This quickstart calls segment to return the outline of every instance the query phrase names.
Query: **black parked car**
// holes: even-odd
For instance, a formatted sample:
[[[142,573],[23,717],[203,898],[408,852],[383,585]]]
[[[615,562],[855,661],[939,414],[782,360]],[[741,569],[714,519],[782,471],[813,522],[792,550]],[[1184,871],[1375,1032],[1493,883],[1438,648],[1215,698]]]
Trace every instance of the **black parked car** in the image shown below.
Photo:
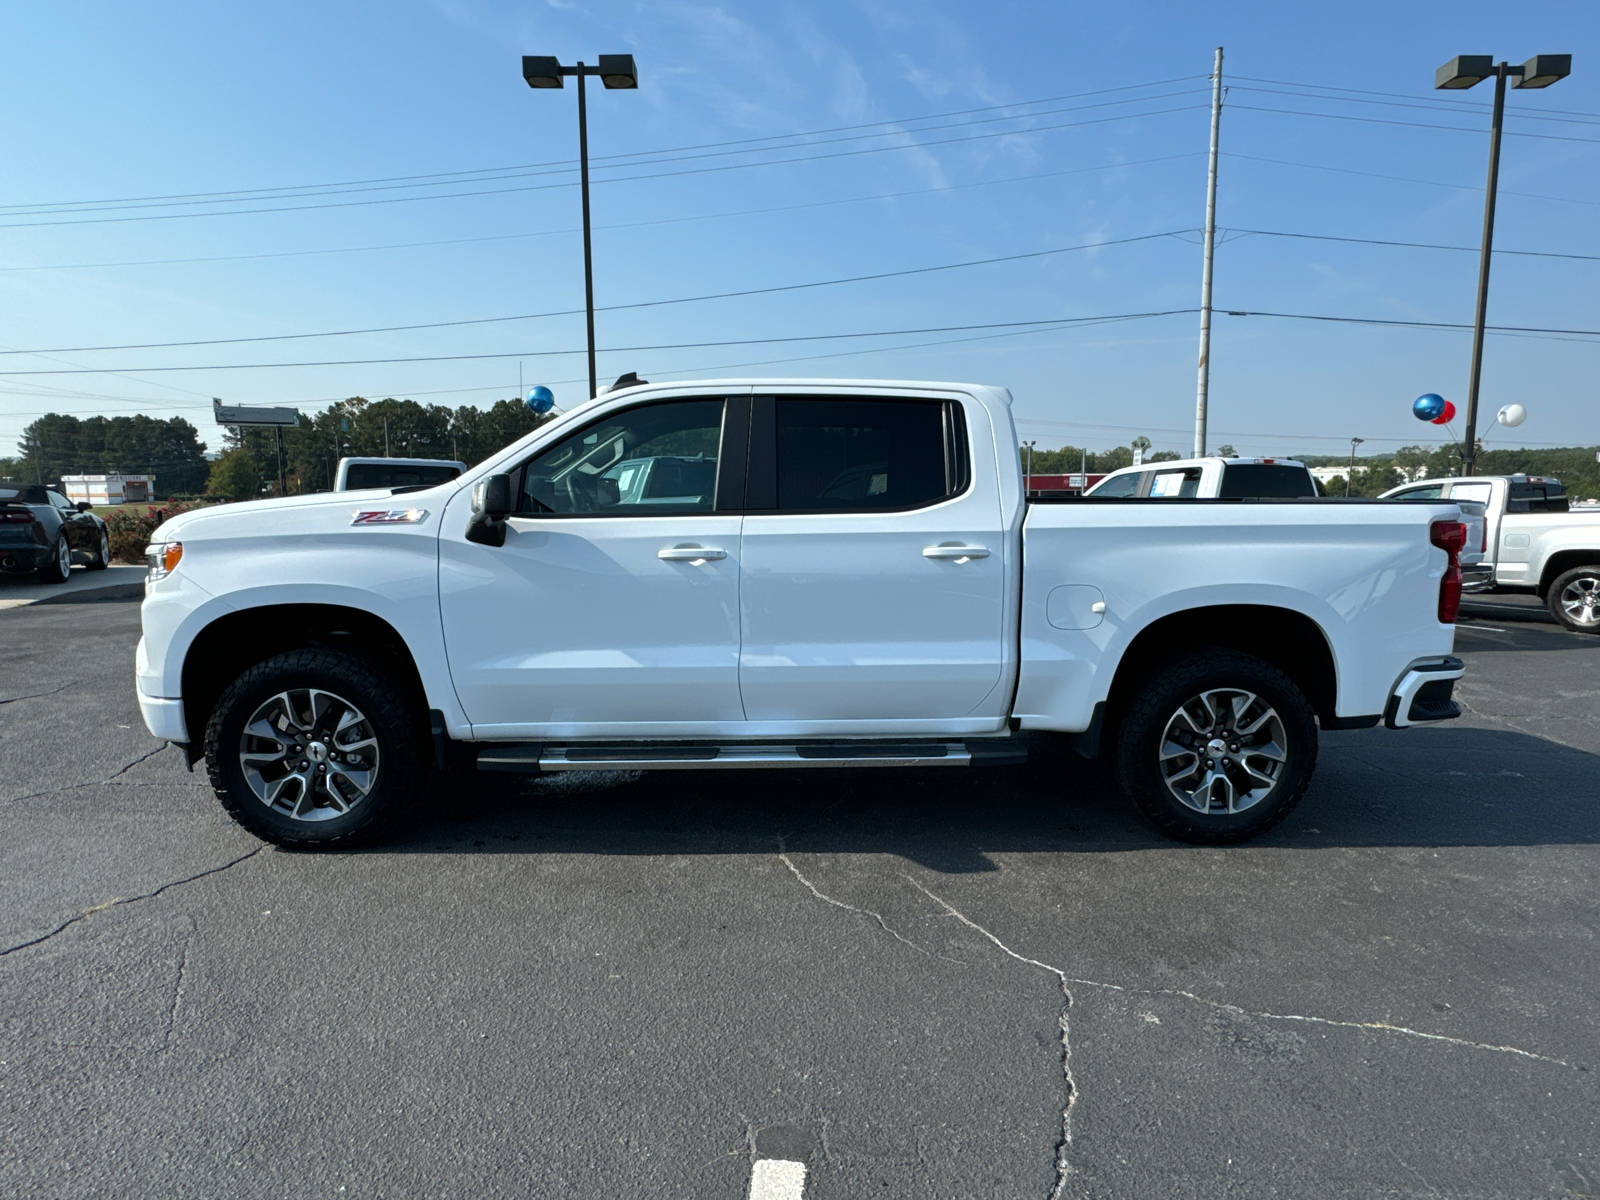
[[[102,570],[111,564],[106,522],[89,512],[89,503],[72,504],[62,493],[42,485],[0,480],[0,570],[9,573],[36,572],[43,583],[65,583],[74,562],[82,562],[91,570]]]

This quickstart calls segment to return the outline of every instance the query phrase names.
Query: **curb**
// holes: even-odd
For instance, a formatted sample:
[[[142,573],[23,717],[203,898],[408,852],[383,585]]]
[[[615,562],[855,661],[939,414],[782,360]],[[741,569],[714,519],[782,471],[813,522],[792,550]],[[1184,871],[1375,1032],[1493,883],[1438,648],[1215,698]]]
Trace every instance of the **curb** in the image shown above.
[[[111,584],[104,587],[83,589],[33,600],[22,606],[31,606],[92,603],[141,599],[144,594],[144,582]]]

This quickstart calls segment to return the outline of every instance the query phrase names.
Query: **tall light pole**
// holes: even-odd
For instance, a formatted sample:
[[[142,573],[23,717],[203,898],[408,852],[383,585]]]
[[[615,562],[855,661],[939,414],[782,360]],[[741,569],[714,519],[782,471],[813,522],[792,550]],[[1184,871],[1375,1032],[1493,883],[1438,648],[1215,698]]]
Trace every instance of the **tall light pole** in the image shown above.
[[[1024,487],[1025,498],[1028,491],[1031,487],[1033,449],[1036,444],[1035,439],[1022,443],[1027,452],[1025,474],[1025,489]]]
[[[1222,96],[1222,75],[1223,47],[1217,47],[1215,54],[1215,63],[1212,78],[1213,90],[1203,263],[1200,338],[1195,429],[1194,458],[1200,458],[1206,454],[1208,409],[1209,361],[1212,308],[1212,289],[1219,137]]]
[[[1518,67],[1495,61],[1491,55],[1458,56],[1437,70],[1435,89],[1458,90],[1469,88],[1487,78],[1495,79],[1487,184],[1474,333],[1461,466],[1462,476],[1472,475],[1476,456],[1476,428],[1480,385],[1505,94],[1507,77],[1515,77],[1517,88],[1545,88],[1570,74],[1571,55],[1538,55]]]
[[[1352,437],[1351,445],[1350,461],[1346,476],[1346,488],[1345,497],[1349,498],[1351,494],[1356,447],[1364,442],[1364,438]]]
[[[564,76],[575,76],[577,80],[581,192],[587,331],[588,372],[591,398],[598,394],[596,367],[588,163],[587,148],[585,78],[598,75],[606,89],[637,89],[637,71],[632,55],[599,55],[593,67],[580,62],[570,66],[561,65],[557,58],[545,56],[522,56],[523,76],[529,87],[537,89],[564,88]]]

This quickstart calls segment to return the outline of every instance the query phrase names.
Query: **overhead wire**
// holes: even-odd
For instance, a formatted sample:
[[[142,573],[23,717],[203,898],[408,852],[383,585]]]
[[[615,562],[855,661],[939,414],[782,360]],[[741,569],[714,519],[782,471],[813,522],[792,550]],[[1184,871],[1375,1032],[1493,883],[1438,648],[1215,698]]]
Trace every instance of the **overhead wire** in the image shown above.
[[[962,137],[947,138],[755,162],[722,164],[681,170],[621,176],[592,180],[593,184],[644,181],[837,159],[999,138],[1023,136],[1181,112],[1197,111],[1208,107],[1204,102],[1174,107],[1015,130],[994,131]],[[83,219],[0,223],[0,228],[37,228],[190,219],[294,211],[313,211],[520,193],[578,186],[573,181],[420,196],[388,197],[377,199],[206,212],[166,213],[119,217],[94,217]]]
[[[1172,236],[1171,230],[1157,233],[943,264],[800,283],[595,307],[596,312],[613,312],[805,290],[1041,258],[1066,253],[1155,240]],[[149,343],[47,348],[43,350],[0,349],[0,355],[93,352],[174,348],[271,342],[451,328],[577,315],[587,311],[581,308],[458,320],[301,333]]]
[[[1192,75],[1035,99],[849,125],[643,151],[590,156],[591,165],[621,159],[809,137],[980,113],[1023,108],[1075,99],[1158,87],[1204,79],[1205,75]],[[152,200],[180,200],[230,196],[260,198],[275,193],[453,177],[486,175],[544,167],[577,167],[578,159],[564,159],[541,163],[522,164],[448,172],[382,177],[311,184],[245,189],[228,192],[201,192],[91,200],[39,202],[29,205],[0,205],[0,214],[18,208],[127,203]],[[1018,120],[1036,114],[1018,113]],[[914,130],[889,130],[893,132],[918,132]]]

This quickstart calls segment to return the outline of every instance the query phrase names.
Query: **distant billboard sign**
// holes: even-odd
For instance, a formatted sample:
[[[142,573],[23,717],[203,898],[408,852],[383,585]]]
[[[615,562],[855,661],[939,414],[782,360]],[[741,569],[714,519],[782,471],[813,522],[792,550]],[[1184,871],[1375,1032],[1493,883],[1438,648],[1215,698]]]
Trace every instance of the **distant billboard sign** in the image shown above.
[[[220,399],[214,398],[213,403],[215,420],[218,424],[238,426],[299,426],[300,415],[297,409],[277,407],[253,407],[224,404]]]

